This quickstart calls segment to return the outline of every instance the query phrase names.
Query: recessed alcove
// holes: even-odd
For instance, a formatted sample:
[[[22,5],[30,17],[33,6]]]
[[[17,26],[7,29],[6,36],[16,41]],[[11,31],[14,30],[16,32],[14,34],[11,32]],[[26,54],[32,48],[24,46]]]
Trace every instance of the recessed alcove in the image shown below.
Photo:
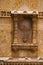
[[[34,12],[32,11],[28,12],[30,11],[26,12],[28,11],[24,12],[26,11],[13,11],[15,12],[11,12],[12,22],[12,34],[13,32],[12,37],[12,45],[11,43],[12,55],[14,57],[37,57],[38,48],[37,39],[37,22],[38,18],[38,14],[35,10]]]

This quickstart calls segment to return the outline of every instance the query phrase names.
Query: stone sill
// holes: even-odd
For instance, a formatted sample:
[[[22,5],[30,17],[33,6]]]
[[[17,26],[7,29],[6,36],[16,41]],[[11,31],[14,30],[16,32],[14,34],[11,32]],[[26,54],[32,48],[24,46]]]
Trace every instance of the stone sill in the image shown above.
[[[36,51],[38,49],[38,45],[30,44],[23,44],[25,45],[21,44],[22,45],[18,44],[12,44],[11,46],[12,50],[26,50],[24,49],[29,50]]]

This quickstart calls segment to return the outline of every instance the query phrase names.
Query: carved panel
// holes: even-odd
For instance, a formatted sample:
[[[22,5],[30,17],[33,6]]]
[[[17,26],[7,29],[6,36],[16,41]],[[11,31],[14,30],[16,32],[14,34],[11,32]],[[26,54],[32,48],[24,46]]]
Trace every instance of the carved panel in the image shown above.
[[[12,15],[13,23],[13,41],[11,46],[12,50],[12,56],[15,57],[37,57],[37,53],[38,49],[37,42],[36,33],[37,35],[36,31],[37,33],[37,22],[36,24],[37,19],[37,15],[32,14],[28,15],[30,14],[19,14],[15,13],[17,14],[10,14]],[[16,56],[15,54],[16,52]],[[25,13],[26,13],[26,12],[25,11]],[[36,44],[33,44],[34,43]],[[22,52],[22,53],[21,54],[21,52]]]

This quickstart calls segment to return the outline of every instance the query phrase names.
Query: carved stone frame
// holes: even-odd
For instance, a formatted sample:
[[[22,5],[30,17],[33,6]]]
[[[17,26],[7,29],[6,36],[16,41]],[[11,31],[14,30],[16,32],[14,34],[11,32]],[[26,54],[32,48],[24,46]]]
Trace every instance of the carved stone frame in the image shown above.
[[[36,14],[31,14],[31,15],[27,13],[28,14],[22,13],[24,14],[11,14],[13,22],[13,24],[12,22],[13,26],[12,29],[13,27],[12,34],[13,32],[12,39],[12,45],[11,43],[12,52],[14,52],[18,50],[20,50],[20,48],[23,49],[32,49],[29,51],[33,50],[35,53],[37,58],[38,54],[38,50],[37,37],[37,25],[38,15]],[[13,38],[17,36],[18,35],[14,36],[14,33],[17,33],[17,24],[16,22],[18,21],[17,17],[19,16],[17,15],[30,15],[32,18],[33,23],[32,24],[32,44],[26,45],[23,44],[21,45],[17,43],[16,45],[15,42],[14,40],[16,40]],[[15,29],[16,27],[16,30],[13,29]],[[14,26],[15,23],[15,27]],[[21,18],[22,18],[22,17],[21,16]]]

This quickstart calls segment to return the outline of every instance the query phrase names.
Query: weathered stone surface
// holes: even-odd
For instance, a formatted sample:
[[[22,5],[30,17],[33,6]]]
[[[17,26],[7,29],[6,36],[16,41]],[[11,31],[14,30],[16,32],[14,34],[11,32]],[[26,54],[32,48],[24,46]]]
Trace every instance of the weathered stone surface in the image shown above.
[[[11,26],[12,28],[11,23],[11,18],[0,18],[0,56],[11,56]]]
[[[12,0],[14,1],[10,0],[4,0],[4,2],[1,0],[0,1],[0,10],[12,10],[16,9],[17,11],[24,3],[30,10],[34,10],[37,9],[38,5],[38,1],[40,0]]]
[[[37,28],[37,37],[38,49],[38,56],[43,56],[43,19],[39,19],[38,21]]]
[[[0,16],[0,56],[11,56],[11,43],[12,39],[11,34],[12,26],[12,22],[11,18],[7,17],[9,18],[3,17],[1,18]],[[4,3],[3,0],[0,0],[0,10],[3,11],[5,10],[6,11],[16,10],[14,9],[19,10],[19,9],[22,10],[34,10],[43,11],[43,0],[12,0],[14,1],[10,0],[4,0]],[[37,43],[38,45],[38,56],[43,56],[43,19],[38,19],[37,23],[37,32],[36,32],[33,31],[34,35],[33,36],[33,43]],[[35,30],[36,31],[36,25],[34,23],[33,30]],[[16,38],[15,41],[15,42],[18,41]],[[38,33],[37,34],[37,35],[34,34]],[[36,39],[37,37],[37,41]],[[21,7],[22,7],[22,8],[21,9]],[[25,8],[27,9],[24,9]],[[20,41],[21,40],[19,40],[19,41]],[[21,52],[20,51],[20,53],[21,53]]]

